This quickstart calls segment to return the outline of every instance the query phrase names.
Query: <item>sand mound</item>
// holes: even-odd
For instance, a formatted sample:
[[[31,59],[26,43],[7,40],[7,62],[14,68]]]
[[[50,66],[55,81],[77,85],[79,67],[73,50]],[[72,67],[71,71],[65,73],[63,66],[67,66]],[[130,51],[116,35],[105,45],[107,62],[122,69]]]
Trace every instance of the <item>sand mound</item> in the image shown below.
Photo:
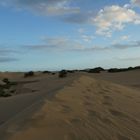
[[[89,77],[83,76],[77,80],[73,82],[71,86],[67,87],[57,93],[56,98],[50,101],[47,100],[40,111],[35,114],[27,123],[25,129],[14,134],[9,140],[70,140],[140,140],[140,94],[136,91],[129,89],[119,85],[103,81],[93,79]]]

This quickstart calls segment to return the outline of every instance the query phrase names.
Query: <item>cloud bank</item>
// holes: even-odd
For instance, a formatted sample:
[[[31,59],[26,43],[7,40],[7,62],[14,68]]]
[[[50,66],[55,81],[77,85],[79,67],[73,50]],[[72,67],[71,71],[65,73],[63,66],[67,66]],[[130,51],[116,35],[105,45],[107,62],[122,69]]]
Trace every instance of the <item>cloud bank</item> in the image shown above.
[[[71,0],[2,0],[0,1],[1,5],[8,6],[17,7],[15,8],[22,9],[27,9],[32,11],[38,14],[44,15],[47,16],[51,15],[52,16],[61,15],[77,13],[80,11],[80,8],[78,7],[71,6]]]
[[[94,51],[101,51],[112,50],[116,49],[121,50],[132,48],[139,48],[140,46],[140,41],[135,41],[135,42],[130,41],[126,44],[122,44],[116,43],[111,45],[105,46],[98,46],[93,44],[92,46],[90,42],[90,41],[94,39],[94,36],[89,36],[83,35],[85,36],[82,36],[83,41],[87,42],[86,43],[86,46],[83,45],[81,41],[80,43],[79,40],[75,40],[71,38],[65,37],[44,37],[43,40],[42,44],[34,45],[27,45],[23,46],[31,50],[44,51],[44,50],[49,51],[80,51],[78,52],[87,51],[91,52]],[[122,36],[121,38],[125,40],[128,39],[128,36]]]
[[[0,63],[11,62],[18,61],[20,59],[8,57],[0,57]]]
[[[0,46],[0,63],[8,62],[12,62],[20,60],[19,59],[14,57],[14,55],[20,53],[18,51],[6,48]]]

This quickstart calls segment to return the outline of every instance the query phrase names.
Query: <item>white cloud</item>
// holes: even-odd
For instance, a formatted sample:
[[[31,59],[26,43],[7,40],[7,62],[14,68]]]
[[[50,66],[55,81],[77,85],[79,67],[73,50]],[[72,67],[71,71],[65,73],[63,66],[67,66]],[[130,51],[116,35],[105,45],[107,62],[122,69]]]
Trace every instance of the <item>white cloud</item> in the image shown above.
[[[131,0],[131,3],[135,6],[136,6],[140,7],[140,0]]]
[[[122,35],[120,39],[123,41],[125,41],[129,39],[131,37],[127,35],[124,35],[123,37]]]
[[[86,32],[84,28],[79,28],[78,31],[81,35],[82,34]]]
[[[0,44],[0,63],[11,62],[17,61],[20,59],[16,58],[15,59],[15,54],[19,54],[21,52],[8,48],[7,46],[3,45]]]
[[[6,57],[0,57],[0,63],[13,62],[18,61],[20,60],[16,58]]]
[[[95,37],[92,35],[82,35],[82,37],[83,41],[87,42],[91,42]]]
[[[103,9],[99,11],[96,17],[91,18],[91,23],[95,25],[97,28],[97,29],[96,33],[100,35],[105,35],[109,37],[110,37],[113,31],[117,30],[121,30],[127,25],[125,24],[131,23],[136,24],[140,24],[140,15],[138,14],[133,10],[129,8],[126,5],[122,7],[117,5],[112,5],[114,6],[108,6]]]
[[[120,49],[124,49],[135,48],[139,48],[140,46],[140,41],[130,41],[126,44],[121,44],[119,43],[113,44],[110,46],[111,48]]]
[[[85,47],[80,43],[78,42],[80,41],[75,40],[65,37],[44,37],[43,39],[43,43],[38,45],[26,45],[26,47],[37,50],[42,50],[46,49],[48,50],[67,51],[77,50],[81,50]]]
[[[118,57],[117,59],[121,60],[124,61],[122,60],[127,61],[133,61],[140,60],[140,57]]]
[[[108,46],[100,46],[93,44],[91,45],[88,41],[84,46],[81,41],[82,40],[75,39],[68,37],[44,37],[42,38],[43,42],[42,43],[35,45],[26,45],[22,46],[25,47],[29,49],[35,51],[33,50],[40,51],[55,51],[59,52],[64,51],[64,52],[69,51],[86,52],[104,51],[117,50],[123,50],[131,48],[139,48],[140,46],[140,41],[130,41],[126,43],[122,43],[118,42],[110,45]],[[86,39],[85,41],[87,41]]]
[[[70,6],[70,0],[0,0],[0,4],[4,6],[11,6],[15,7],[19,9],[27,9],[40,14],[45,15],[62,15],[75,13],[79,13],[80,9],[81,8],[77,7]]]
[[[114,45],[124,41],[126,42],[127,40],[127,42],[130,41],[130,36],[128,35],[125,35],[121,36],[118,38],[114,40],[113,40],[111,44]]]

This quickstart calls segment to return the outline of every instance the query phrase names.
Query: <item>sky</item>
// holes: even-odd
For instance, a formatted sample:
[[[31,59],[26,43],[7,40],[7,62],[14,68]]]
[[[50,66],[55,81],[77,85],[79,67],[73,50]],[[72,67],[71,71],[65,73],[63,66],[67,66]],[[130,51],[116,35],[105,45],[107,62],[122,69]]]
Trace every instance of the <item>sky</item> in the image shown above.
[[[127,67],[140,65],[140,40],[139,36],[140,32],[140,0],[0,0],[0,71],[18,71],[41,70],[50,70],[73,69],[77,69],[92,68],[100,66],[105,68],[118,67]]]

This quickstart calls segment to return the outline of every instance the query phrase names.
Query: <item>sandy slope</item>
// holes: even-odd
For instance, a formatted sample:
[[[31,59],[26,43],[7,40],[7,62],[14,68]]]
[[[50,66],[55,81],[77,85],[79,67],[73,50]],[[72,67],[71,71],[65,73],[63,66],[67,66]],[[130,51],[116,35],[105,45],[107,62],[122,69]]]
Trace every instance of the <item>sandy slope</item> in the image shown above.
[[[15,87],[16,91],[11,97],[7,98],[0,98],[0,140],[3,140],[5,136],[8,136],[8,134],[15,131],[19,128],[17,123],[21,121],[22,122],[26,121],[26,118],[28,118],[28,116],[32,116],[32,115],[34,111],[36,112],[39,107],[43,104],[45,99],[49,99],[53,98],[53,97],[57,91],[61,89],[66,85],[67,85],[72,82],[75,77],[70,76],[64,79],[59,79],[57,75],[37,74],[33,77],[27,78],[23,78],[23,73],[19,74],[21,75],[10,73],[5,77],[7,77],[11,80],[9,81],[14,81],[18,82],[18,85]],[[12,123],[16,124],[16,129],[14,125],[14,129],[10,124]],[[4,72],[2,75],[5,75]]]
[[[40,110],[30,117],[22,127],[19,131],[14,131],[12,135],[8,140],[70,140],[140,140],[140,96],[139,92],[119,85],[103,81],[97,80],[86,76],[82,76],[73,82],[71,86],[68,86],[58,92],[53,100],[47,100]]]
[[[102,72],[99,74],[90,74],[86,73],[84,74],[94,78],[108,81],[115,83],[116,83],[127,86],[132,88],[136,88],[136,89],[140,90],[140,70],[134,70],[130,71],[122,72],[114,73]]]

